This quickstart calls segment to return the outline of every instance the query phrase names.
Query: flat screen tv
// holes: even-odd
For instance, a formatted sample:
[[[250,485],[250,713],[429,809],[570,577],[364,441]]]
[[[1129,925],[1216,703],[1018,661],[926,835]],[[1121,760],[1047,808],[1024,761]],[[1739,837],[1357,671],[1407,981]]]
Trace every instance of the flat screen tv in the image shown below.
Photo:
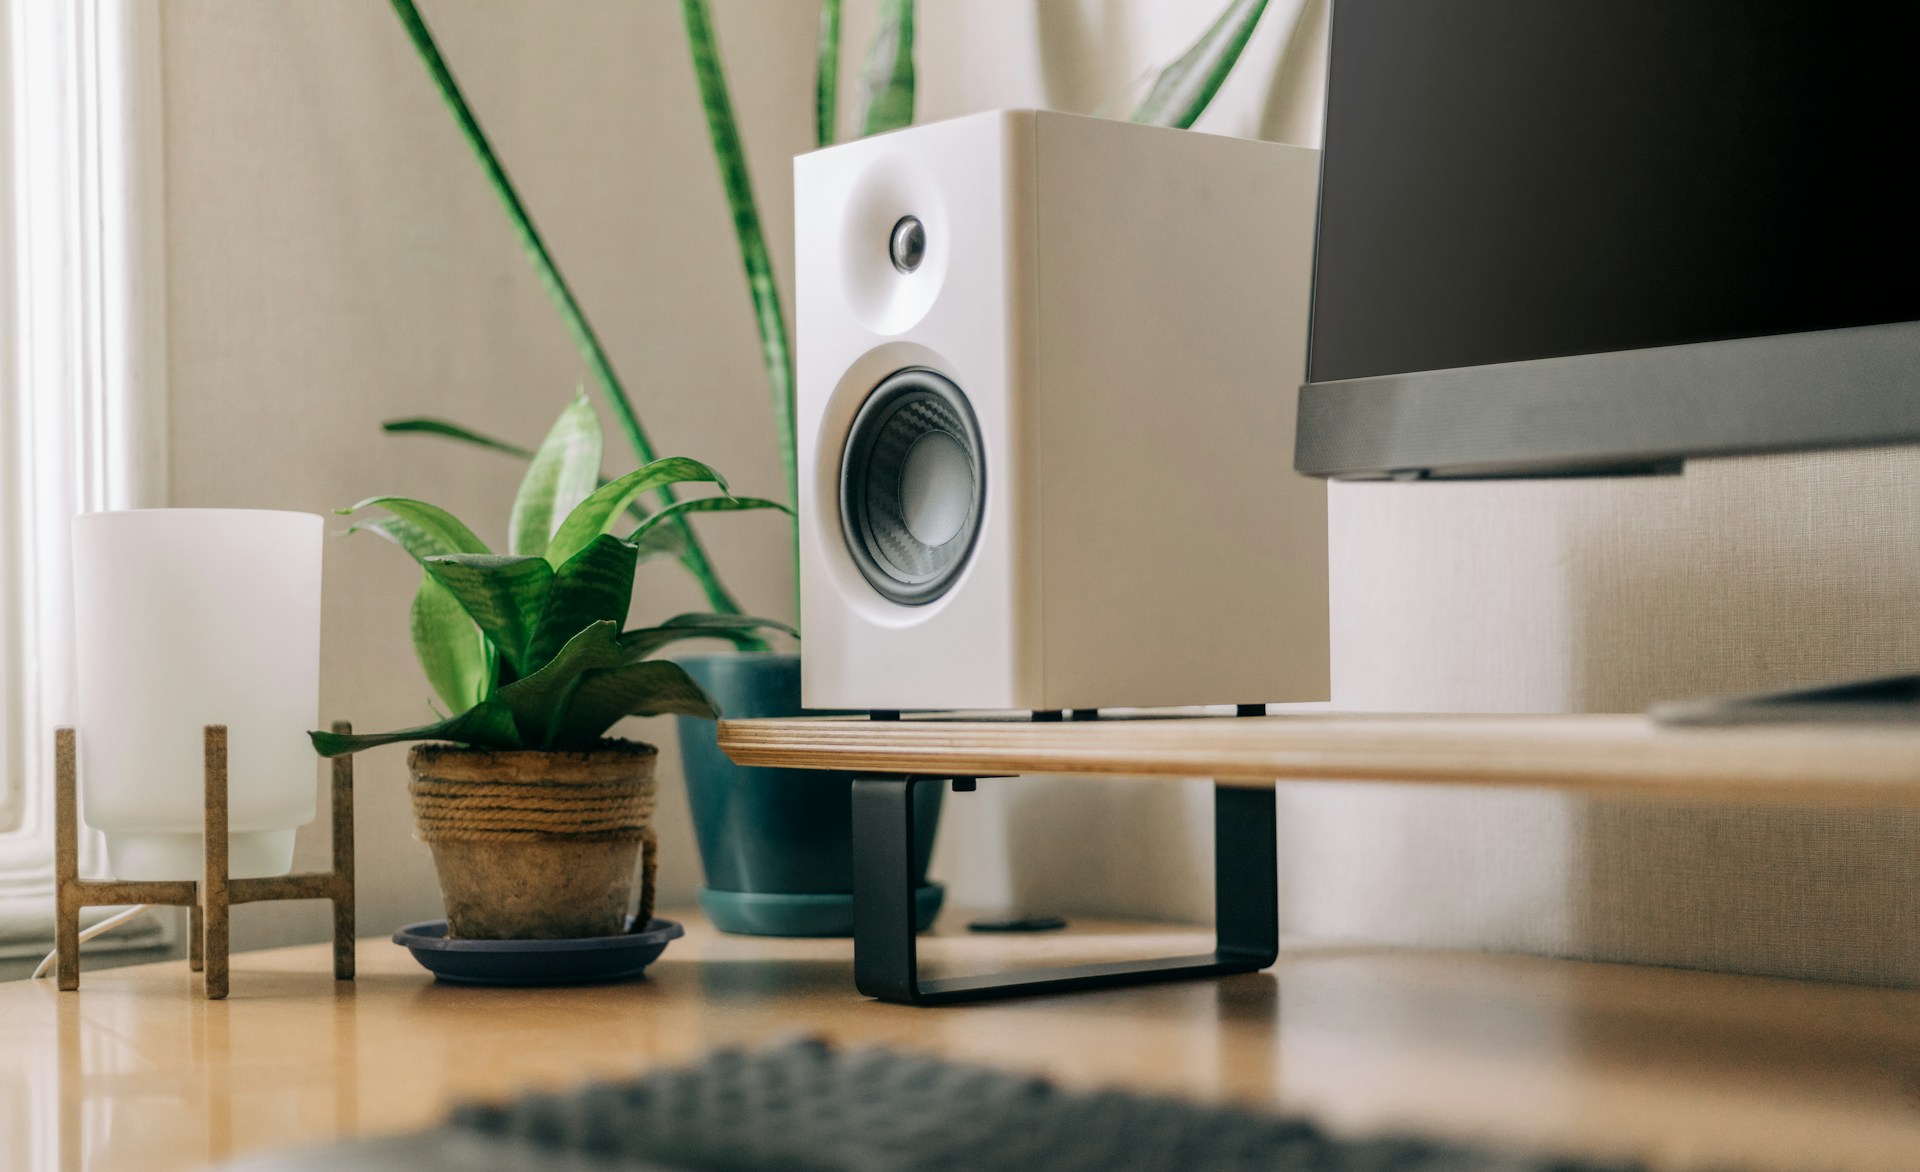
[[[1765,0],[1334,0],[1307,385],[1301,394],[1295,466],[1310,475],[1364,478],[1606,474],[1676,470],[1688,457],[1920,442],[1920,4],[1812,5]]]

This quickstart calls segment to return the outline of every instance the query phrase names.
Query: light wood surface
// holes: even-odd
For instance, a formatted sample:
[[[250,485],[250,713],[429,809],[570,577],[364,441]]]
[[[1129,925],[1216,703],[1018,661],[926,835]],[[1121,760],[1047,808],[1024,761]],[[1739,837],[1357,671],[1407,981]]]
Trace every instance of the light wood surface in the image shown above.
[[[1920,1150],[1920,993],[1526,958],[1312,945],[1289,947],[1267,974],[931,1011],[868,1002],[852,993],[850,942],[726,938],[693,921],[643,983],[570,989],[504,990],[438,985],[386,940],[360,942],[357,982],[334,982],[325,944],[234,956],[230,999],[206,1002],[183,961],[91,973],[77,993],[60,993],[47,981],[0,984],[0,1169],[171,1172],[261,1148],[426,1126],[459,1100],[631,1074],[725,1047],[814,1034],[849,1044],[885,1044],[1052,1076],[1076,1087],[1119,1086],[1310,1114],[1346,1133],[1395,1129],[1580,1154],[1647,1157],[1663,1168],[1912,1170]],[[1189,929],[1107,925],[1041,938],[963,936],[929,939],[925,954],[946,972],[1196,950],[1206,935]]]
[[[1212,778],[1249,785],[1281,780],[1344,780],[1557,788],[1819,804],[1920,804],[1920,726],[1797,726],[1666,729],[1636,715],[1385,715],[1316,713],[1249,717],[1146,717],[1037,723],[1026,720],[809,718],[722,721],[720,747],[738,764],[935,775],[1006,775],[1060,773]]]

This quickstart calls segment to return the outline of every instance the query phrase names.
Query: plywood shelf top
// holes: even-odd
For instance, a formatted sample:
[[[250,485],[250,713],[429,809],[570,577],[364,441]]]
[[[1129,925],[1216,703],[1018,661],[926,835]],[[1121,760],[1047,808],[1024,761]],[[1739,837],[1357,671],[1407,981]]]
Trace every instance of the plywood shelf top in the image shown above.
[[[1206,777],[1247,785],[1282,780],[1332,780],[1569,789],[1815,804],[1920,804],[1920,725],[1797,725],[1670,729],[1639,715],[1385,715],[1315,712],[1240,718],[1225,716],[1143,716],[1043,723],[1017,718],[944,717],[882,721],[843,717],[722,721],[718,742],[741,765],[952,776],[1076,773],[1119,776]]]

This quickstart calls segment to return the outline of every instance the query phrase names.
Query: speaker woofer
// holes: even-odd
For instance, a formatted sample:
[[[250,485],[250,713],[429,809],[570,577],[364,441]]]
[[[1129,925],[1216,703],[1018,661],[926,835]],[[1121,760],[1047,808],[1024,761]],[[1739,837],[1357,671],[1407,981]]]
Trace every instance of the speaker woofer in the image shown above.
[[[902,605],[922,605],[940,598],[953,584],[969,559],[984,508],[985,476],[982,441],[967,397],[947,378],[923,368],[898,370],[876,386],[856,414],[846,442],[840,474],[840,515],[846,546],[863,575],[879,594]]]

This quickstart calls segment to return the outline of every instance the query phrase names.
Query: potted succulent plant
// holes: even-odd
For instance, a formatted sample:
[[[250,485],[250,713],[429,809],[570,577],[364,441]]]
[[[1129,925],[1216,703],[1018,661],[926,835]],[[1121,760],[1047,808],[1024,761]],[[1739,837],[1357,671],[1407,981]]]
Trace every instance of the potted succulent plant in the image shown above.
[[[850,775],[742,768],[720,753],[711,721],[682,719],[679,740],[706,879],[700,902],[712,921],[727,931],[783,935],[844,935],[852,933]],[[788,500],[798,501],[792,347],[744,150],[706,0],[680,0],[694,73],[744,272],[779,439]],[[485,175],[638,460],[655,459],[649,439],[604,349],[467,102],[413,0],[391,0],[395,13]],[[1127,115],[1135,122],[1183,128],[1192,125],[1225,81],[1261,18],[1268,0],[1231,0],[1185,53],[1152,76],[1151,86]],[[749,634],[735,635],[736,653],[683,658],[684,667],[728,713],[740,716],[801,715],[799,655],[776,653]],[[859,82],[861,105],[854,120],[862,137],[911,125],[915,107],[915,0],[879,0],[879,19]],[[814,111],[815,144],[828,147],[838,141],[842,0],[821,0]],[[713,568],[696,533],[677,516],[654,533],[699,582],[715,612],[737,615],[740,607]],[[414,418],[389,421],[387,431],[434,434],[525,458],[532,452],[445,419]],[[926,804],[919,812],[920,917],[924,925],[938,909],[940,889],[924,879],[939,807],[938,787],[920,787]],[[797,589],[798,527],[790,531]],[[668,486],[659,502],[668,509],[674,501]]]
[[[625,630],[638,562],[673,548],[661,536],[675,517],[688,513],[785,507],[774,502],[732,496],[718,472],[691,458],[663,458],[601,484],[601,432],[591,406],[580,397],[565,410],[532,459],[512,509],[508,554],[497,554],[451,512],[415,499],[373,497],[340,512],[379,508],[386,514],[353,526],[386,537],[414,557],[424,571],[409,616],[415,654],[448,715],[430,725],[379,734],[310,733],[319,753],[332,757],[400,741],[427,741],[410,751],[411,793],[420,836],[432,849],[447,907],[449,937],[474,939],[549,939],[620,933],[632,897],[636,858],[646,846],[639,924],[651,918],[654,747],[606,735],[625,716],[675,715],[708,721],[719,715],[712,701],[678,664],[652,657],[662,648],[686,638],[737,638],[789,627],[769,619],[707,613],[680,615],[654,626]],[[710,483],[720,491],[635,517],[637,498],[668,484]]]

